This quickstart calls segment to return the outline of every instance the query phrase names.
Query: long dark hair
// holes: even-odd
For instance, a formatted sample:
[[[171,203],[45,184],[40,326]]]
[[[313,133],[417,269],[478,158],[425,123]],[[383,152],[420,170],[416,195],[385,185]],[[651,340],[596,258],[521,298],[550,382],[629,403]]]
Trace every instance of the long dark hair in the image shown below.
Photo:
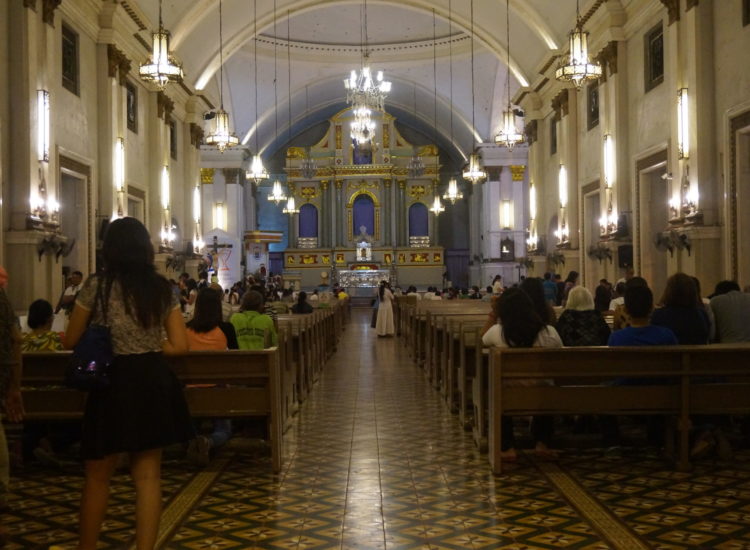
[[[379,289],[379,297],[381,301],[384,299],[384,293],[386,286],[387,283],[385,281],[381,281]]]
[[[221,293],[217,290],[210,288],[203,288],[198,292],[195,303],[194,315],[191,321],[187,323],[187,327],[198,333],[205,333],[210,331],[217,327],[222,320],[222,316]]]
[[[502,327],[503,337],[509,347],[532,347],[540,331],[544,329],[545,324],[535,311],[532,301],[525,292],[517,288],[510,288],[502,294],[496,302],[496,313]]]
[[[147,329],[161,323],[171,303],[172,291],[168,281],[156,272],[154,264],[154,250],[147,230],[139,220],[127,217],[115,220],[109,224],[105,234],[102,250],[104,269],[99,278],[104,284],[102,299],[103,311],[105,315],[113,283],[117,280],[121,289],[125,312]]]
[[[662,305],[666,306],[681,307],[696,307],[702,304],[698,289],[693,278],[684,273],[678,272],[668,278],[665,289],[660,301]]]
[[[542,321],[546,324],[554,325],[556,319],[554,311],[545,298],[544,293],[544,288],[542,279],[535,277],[528,277],[520,283],[519,288],[526,293],[531,300],[534,310]]]

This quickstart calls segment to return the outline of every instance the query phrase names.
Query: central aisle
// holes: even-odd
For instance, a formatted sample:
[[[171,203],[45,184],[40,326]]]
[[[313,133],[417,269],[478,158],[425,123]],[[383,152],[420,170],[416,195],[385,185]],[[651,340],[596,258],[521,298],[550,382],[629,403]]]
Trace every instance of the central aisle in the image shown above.
[[[371,309],[354,309],[336,354],[326,366],[310,397],[301,407],[293,427],[285,436],[285,467],[278,478],[243,461],[239,455],[230,462],[174,538],[169,548],[317,548],[378,549],[423,548],[446,549],[483,548],[521,548],[514,545],[523,541],[529,549],[567,546],[606,549],[599,539],[530,463],[515,466],[511,476],[494,478],[485,457],[477,451],[471,439],[411,361],[398,338],[378,338],[369,325]],[[207,530],[214,529],[214,536],[204,537]]]

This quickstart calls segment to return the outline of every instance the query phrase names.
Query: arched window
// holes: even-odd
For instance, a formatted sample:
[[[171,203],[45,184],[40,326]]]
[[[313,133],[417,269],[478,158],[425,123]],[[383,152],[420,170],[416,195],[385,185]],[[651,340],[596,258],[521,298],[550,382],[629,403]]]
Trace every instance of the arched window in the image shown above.
[[[428,228],[428,209],[423,203],[417,202],[412,205],[409,209],[409,237],[424,236],[428,236],[429,233]]]
[[[318,238],[318,209],[313,205],[308,203],[300,206],[299,219],[299,237],[304,238]]]
[[[375,208],[374,203],[371,197],[365,194],[361,194],[355,198],[353,205],[353,220],[352,235],[359,235],[361,226],[364,226],[368,235],[374,236],[375,221]]]

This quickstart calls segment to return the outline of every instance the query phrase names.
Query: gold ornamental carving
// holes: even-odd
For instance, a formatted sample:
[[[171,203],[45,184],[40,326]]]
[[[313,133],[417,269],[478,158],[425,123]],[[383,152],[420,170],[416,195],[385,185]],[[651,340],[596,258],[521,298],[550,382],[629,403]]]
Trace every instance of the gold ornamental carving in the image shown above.
[[[213,184],[214,172],[214,168],[200,168],[200,178],[202,184]]]
[[[286,157],[288,159],[305,159],[305,149],[302,147],[288,147]]]
[[[391,185],[392,187],[393,180],[389,178],[387,178],[383,180],[383,184],[386,189],[390,189]]]
[[[406,180],[404,179],[399,179],[398,182],[399,189],[404,190],[406,186]]]
[[[329,180],[321,180],[320,183],[321,188],[323,191],[327,191],[329,187]]]
[[[303,186],[300,190],[300,196],[308,202],[313,199],[317,198],[319,196],[318,189],[313,186]]]
[[[415,201],[419,201],[421,198],[427,194],[427,190],[424,185],[413,185],[409,187],[408,196],[415,200]]]
[[[341,189],[342,189],[343,184],[343,180],[341,179],[336,179],[335,182],[335,187],[340,190]]]
[[[338,150],[342,149],[342,126],[338,123],[335,127],[335,137],[336,149]]]
[[[526,166],[522,165],[511,165],[510,167],[512,175],[512,181],[523,181],[525,173]]]
[[[356,190],[363,191],[368,189],[372,189],[377,190],[379,187],[378,183],[373,182],[371,183],[365,180],[361,180],[358,182],[350,181],[348,184],[347,189],[351,191],[352,190]]]
[[[388,148],[390,148],[390,126],[388,123],[384,123],[382,128],[383,136],[383,147],[387,149]]]

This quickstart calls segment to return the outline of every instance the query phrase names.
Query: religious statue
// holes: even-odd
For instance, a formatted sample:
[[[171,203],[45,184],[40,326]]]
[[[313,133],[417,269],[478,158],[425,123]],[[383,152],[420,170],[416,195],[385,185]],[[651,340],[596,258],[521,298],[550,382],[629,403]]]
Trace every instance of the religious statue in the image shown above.
[[[372,248],[371,237],[368,235],[366,226],[363,225],[359,227],[360,233],[356,243],[357,252],[356,256],[358,261],[368,261],[372,260]]]

